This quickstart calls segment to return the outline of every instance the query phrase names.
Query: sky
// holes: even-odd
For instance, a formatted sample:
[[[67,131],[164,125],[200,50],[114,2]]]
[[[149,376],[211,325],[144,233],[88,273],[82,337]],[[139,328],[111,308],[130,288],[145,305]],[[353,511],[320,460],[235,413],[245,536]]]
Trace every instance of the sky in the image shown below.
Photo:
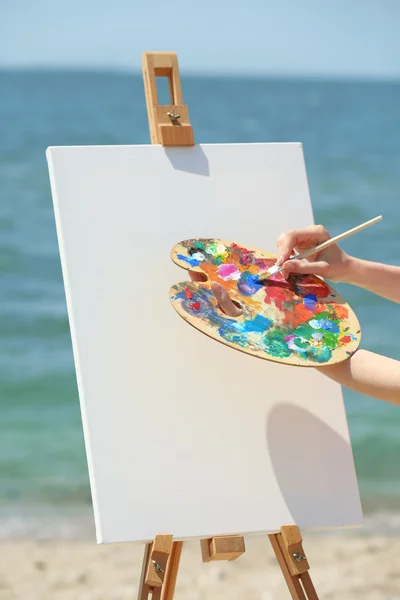
[[[400,79],[400,0],[185,0],[50,0],[0,0],[0,67],[37,68],[70,67],[84,69],[140,70],[143,51],[177,51],[181,72],[232,74]]]

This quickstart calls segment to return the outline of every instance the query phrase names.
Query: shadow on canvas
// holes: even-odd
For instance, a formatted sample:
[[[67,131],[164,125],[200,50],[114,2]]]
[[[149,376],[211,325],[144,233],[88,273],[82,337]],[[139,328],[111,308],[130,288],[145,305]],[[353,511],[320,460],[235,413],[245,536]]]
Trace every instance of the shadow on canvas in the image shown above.
[[[201,146],[197,145],[189,148],[185,147],[165,147],[164,150],[166,155],[174,169],[182,171],[207,177],[210,175],[209,164],[208,160]]]
[[[358,491],[354,477],[354,463],[350,444],[323,421],[308,411],[294,404],[284,403],[272,409],[266,423],[266,432],[269,454],[276,478],[286,504],[295,524],[302,528],[326,528],[331,526],[359,525],[360,508]],[[318,495],[318,509],[315,510],[315,495]]]

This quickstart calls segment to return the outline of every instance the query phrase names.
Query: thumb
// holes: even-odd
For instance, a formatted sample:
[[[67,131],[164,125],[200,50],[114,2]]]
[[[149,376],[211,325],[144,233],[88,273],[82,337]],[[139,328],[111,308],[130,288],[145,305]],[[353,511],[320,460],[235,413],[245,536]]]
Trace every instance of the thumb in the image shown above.
[[[233,317],[237,317],[241,315],[242,311],[231,299],[228,293],[225,288],[221,285],[215,282],[211,283],[211,288],[217,301],[220,308],[226,315]]]
[[[329,268],[329,264],[323,261],[311,262],[304,260],[291,260],[284,263],[283,267],[286,272],[296,273],[301,274],[311,274],[318,275],[324,277],[328,277]]]

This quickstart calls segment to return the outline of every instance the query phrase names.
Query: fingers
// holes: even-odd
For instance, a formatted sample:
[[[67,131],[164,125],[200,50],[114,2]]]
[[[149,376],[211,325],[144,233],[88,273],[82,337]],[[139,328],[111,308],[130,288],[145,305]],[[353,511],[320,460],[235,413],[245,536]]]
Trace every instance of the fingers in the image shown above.
[[[286,273],[308,274],[312,274],[317,275],[324,277],[329,277],[329,264],[324,261],[310,262],[304,259],[305,260],[290,260],[284,263],[284,269]]]
[[[329,239],[330,239],[330,233],[321,225],[313,225],[300,230],[294,230],[281,234],[277,241],[278,253],[277,265],[280,266],[291,257],[295,248],[300,252],[313,247]]]
[[[189,274],[192,281],[197,282],[203,282],[207,281],[207,275],[204,273],[188,270]]]
[[[211,288],[218,303],[220,308],[227,316],[236,317],[240,316],[242,313],[242,309],[235,304],[231,299],[229,295],[223,286],[215,282],[211,282]],[[207,274],[189,270],[189,274],[192,281],[197,282],[202,282],[207,281]]]
[[[222,311],[229,316],[234,317],[239,317],[242,313],[242,309],[237,306],[230,298],[229,295],[223,286],[215,282],[214,281],[211,285],[212,290],[217,301]]]

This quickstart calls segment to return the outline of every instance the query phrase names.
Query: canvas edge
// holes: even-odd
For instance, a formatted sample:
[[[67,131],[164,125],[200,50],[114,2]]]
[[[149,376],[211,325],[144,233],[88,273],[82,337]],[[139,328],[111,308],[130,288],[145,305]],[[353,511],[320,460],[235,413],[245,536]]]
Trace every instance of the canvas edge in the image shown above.
[[[272,141],[268,142],[243,142],[207,143],[198,143],[190,147],[184,147],[180,146],[176,147],[169,147],[169,149],[189,151],[194,148],[199,147],[203,148],[216,147],[224,147],[228,146],[232,147],[255,146],[295,146],[303,151],[303,143],[299,141],[287,142]],[[151,149],[158,148],[165,149],[165,147],[160,144],[151,144],[147,143],[137,144],[93,144],[89,145],[85,144],[79,145],[69,145],[49,146],[46,150],[46,157],[47,155],[47,151],[51,151],[59,149],[85,149],[92,148],[90,149],[99,148],[147,148]]]
[[[64,285],[64,291],[67,309],[71,337],[72,349],[74,357],[74,370],[77,384],[84,439],[90,486],[97,543],[102,543],[103,535],[101,517],[98,505],[94,469],[94,462],[91,450],[90,431],[87,418],[85,406],[83,399],[85,395],[84,390],[83,377],[79,366],[80,364],[77,337],[74,324],[74,319],[72,318],[73,308],[68,281],[68,269],[67,260],[64,247],[64,243],[62,223],[57,194],[57,187],[53,168],[54,150],[65,147],[59,147],[49,146],[45,152],[48,165],[51,192],[59,251],[62,274]]]
[[[211,534],[197,535],[185,537],[173,536],[174,542],[194,542],[215,537],[236,536],[247,538],[254,538],[279,533],[279,529],[266,529],[266,530],[242,532],[222,532]],[[333,525],[309,527],[304,527],[298,526],[300,531],[305,534],[312,533],[324,533],[328,534],[332,532],[340,532],[345,533],[351,531],[360,530],[364,527],[365,523],[363,518],[356,523],[343,525]],[[105,536],[97,540],[98,545],[123,544],[147,544],[153,542],[153,538],[145,538],[138,540],[108,538]],[[286,525],[292,525],[297,526],[297,523],[287,523]]]

